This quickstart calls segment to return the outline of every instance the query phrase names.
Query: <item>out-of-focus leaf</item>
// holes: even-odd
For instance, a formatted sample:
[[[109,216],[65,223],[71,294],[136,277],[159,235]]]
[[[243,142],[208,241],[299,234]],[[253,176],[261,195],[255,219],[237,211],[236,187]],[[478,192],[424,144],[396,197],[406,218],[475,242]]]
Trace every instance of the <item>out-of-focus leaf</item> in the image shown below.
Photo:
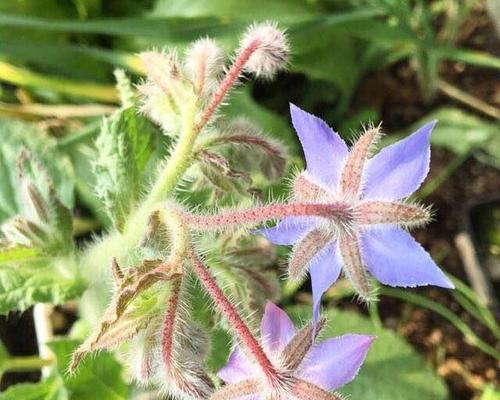
[[[337,33],[318,29],[311,34],[299,37],[297,42],[294,42],[294,51],[297,54],[294,56],[292,68],[297,71],[305,73],[311,78],[324,80],[332,82],[339,88],[343,95],[349,97],[354,89],[361,75],[363,66],[359,61],[360,55],[357,54],[355,44],[353,39]]]
[[[118,96],[114,87],[110,85],[99,84],[91,82],[62,78],[53,74],[49,75],[40,74],[29,69],[20,67],[1,61],[0,62],[0,81],[4,81],[16,85],[32,88],[41,89],[75,98],[81,98],[95,100],[108,103],[114,103],[118,101]]]
[[[319,15],[319,6],[314,2],[308,2],[301,0],[277,0],[273,1],[259,0],[250,2],[235,0],[213,0],[209,1],[201,0],[158,0],[151,15],[155,17],[184,17],[188,18],[203,17],[212,17],[233,18],[246,20],[251,22],[270,19],[290,22],[298,20],[300,21]]]
[[[378,329],[367,319],[352,312],[333,310],[324,310],[329,324],[323,329],[322,337],[327,338],[348,333],[369,334],[378,336],[369,352],[367,358],[355,380],[339,391],[354,398],[369,400],[422,400],[447,400],[447,390],[445,384],[414,350],[400,337],[395,333],[386,329]],[[298,306],[286,309],[295,321],[302,321],[310,319],[310,308]]]
[[[500,69],[500,58],[486,52],[468,49],[451,47],[444,47],[438,46],[435,50],[438,55],[443,59],[448,59],[473,65],[486,68]]]
[[[3,343],[3,342],[0,341],[0,379],[1,379],[3,374],[5,371],[6,363],[10,357],[9,353],[8,352]]]
[[[113,35],[134,37],[139,36],[145,37],[160,38],[166,43],[185,43],[207,35],[213,37],[240,32],[245,28],[246,22],[238,20],[214,18],[213,17],[201,18],[131,18],[109,19],[97,19],[85,21],[75,20],[51,20],[41,18],[2,14],[0,18],[0,27],[31,29],[46,31]]]
[[[496,400],[500,399],[500,391],[496,390],[493,386],[488,385],[482,394],[480,398],[480,400]]]
[[[63,390],[61,379],[56,376],[52,376],[47,379],[38,383],[24,383],[15,385],[10,387],[4,392],[0,394],[0,400],[66,400],[67,398]]]
[[[88,358],[79,368],[74,374],[67,374],[68,366],[73,352],[79,345],[79,341],[69,340],[57,340],[48,344],[57,358],[57,369],[71,400],[87,400],[91,399],[114,400],[124,400],[128,398],[128,387],[122,377],[122,367],[114,358],[111,354],[103,352],[92,358]]]
[[[53,181],[58,195],[66,207],[72,208],[74,203],[72,173],[72,169],[68,159],[57,150],[55,141],[35,124],[17,120],[0,118],[0,136],[3,140],[0,144],[0,224],[4,218],[12,217],[19,212],[18,196],[15,191],[19,188],[16,170],[17,157],[22,147],[26,147],[42,161]]]
[[[20,246],[8,248],[0,248],[0,265],[6,264],[14,262],[20,262],[33,261],[42,256],[39,250],[35,248],[26,247]]]
[[[85,287],[82,281],[78,278],[63,276],[50,266],[43,265],[41,261],[40,263],[32,264],[26,264],[11,266],[0,266],[0,314],[5,314],[12,310],[17,310],[24,311],[29,307],[36,303],[41,303],[62,304],[81,295]]]

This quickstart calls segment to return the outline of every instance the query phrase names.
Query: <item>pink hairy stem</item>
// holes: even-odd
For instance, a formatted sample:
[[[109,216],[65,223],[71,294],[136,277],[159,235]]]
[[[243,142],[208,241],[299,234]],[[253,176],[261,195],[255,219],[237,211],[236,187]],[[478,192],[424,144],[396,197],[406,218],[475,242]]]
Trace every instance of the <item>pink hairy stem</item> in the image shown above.
[[[218,87],[204,111],[197,125],[198,132],[209,120],[215,111],[219,106],[229,91],[234,85],[241,73],[245,65],[252,55],[259,47],[261,43],[260,40],[255,39],[247,47],[242,50],[237,57],[226,74],[224,79]]]
[[[162,356],[165,366],[170,367],[172,359],[173,339],[176,326],[176,319],[179,303],[179,298],[181,286],[181,277],[172,281],[171,293],[169,298],[164,322],[162,340]]]
[[[212,215],[198,215],[183,213],[182,218],[185,223],[192,228],[202,230],[216,230],[225,227],[247,225],[256,225],[263,222],[274,219],[282,219],[286,217],[306,216],[310,217],[317,216],[335,220],[341,222],[352,218],[352,210],[348,204],[340,202],[328,203],[330,204],[314,203],[300,203],[278,204],[252,208],[240,211],[233,211]]]
[[[194,271],[208,293],[215,302],[226,317],[231,326],[238,335],[248,354],[252,356],[255,362],[260,366],[262,371],[273,386],[279,385],[279,377],[275,368],[265,353],[258,341],[252,334],[247,326],[238,313],[235,308],[230,302],[219,287],[216,281],[206,266],[197,254],[190,252],[188,255],[192,264]]]

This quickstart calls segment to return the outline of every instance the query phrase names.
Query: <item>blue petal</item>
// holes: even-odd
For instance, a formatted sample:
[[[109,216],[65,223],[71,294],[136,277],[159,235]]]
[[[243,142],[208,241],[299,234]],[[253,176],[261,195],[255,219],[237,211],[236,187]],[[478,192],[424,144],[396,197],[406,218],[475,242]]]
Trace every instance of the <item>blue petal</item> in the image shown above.
[[[301,377],[306,380],[328,391],[337,389],[353,380],[357,374],[366,357],[368,351],[372,343],[375,338],[371,336],[348,334],[343,336],[327,340],[312,348],[302,365]]]
[[[265,312],[261,322],[261,336],[266,352],[281,352],[293,337],[295,335],[296,331],[294,324],[284,311],[271,302],[266,303]]]
[[[255,232],[263,235],[271,242],[278,245],[290,245],[295,243],[304,237],[308,231],[314,228],[317,223],[315,219],[310,217],[288,217],[280,221],[275,227],[258,229]]]
[[[229,358],[228,363],[218,372],[217,376],[227,383],[235,383],[245,379],[251,378],[255,373],[254,369],[250,360],[248,360],[239,346],[236,346]]]
[[[308,173],[320,183],[333,190],[337,187],[341,172],[343,166],[348,154],[348,148],[346,144],[337,133],[330,128],[323,120],[304,111],[290,103],[290,109],[293,125],[299,137],[305,156]]]
[[[314,258],[311,263],[310,272],[312,284],[313,304],[313,320],[315,324],[318,320],[320,312],[321,298],[323,294],[338,278],[340,274],[342,262],[336,241],[332,241],[321,251]]]
[[[427,175],[429,170],[430,158],[430,136],[436,122],[434,121],[425,125],[417,131],[405,139],[384,148],[367,163],[364,174],[364,182],[363,195],[364,199],[397,200],[406,197],[413,193],[421,184]]]
[[[454,288],[454,286],[419,243],[417,243],[409,233],[398,227],[389,227],[385,229],[365,231],[361,236],[361,249],[363,259],[369,271],[382,283],[390,286],[403,287],[411,287],[433,285],[448,288]]]

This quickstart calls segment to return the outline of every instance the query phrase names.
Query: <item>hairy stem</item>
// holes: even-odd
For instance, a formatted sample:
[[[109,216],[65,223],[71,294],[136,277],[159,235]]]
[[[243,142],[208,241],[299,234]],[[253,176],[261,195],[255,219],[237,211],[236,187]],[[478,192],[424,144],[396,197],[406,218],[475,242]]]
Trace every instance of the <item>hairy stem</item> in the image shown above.
[[[260,366],[262,371],[273,386],[279,381],[279,377],[275,368],[270,361],[259,343],[240,316],[235,308],[226,297],[214,278],[199,256],[191,251],[189,254],[189,258],[192,264],[194,271],[208,293],[218,306],[223,313],[227,318],[231,326],[238,335],[248,354],[252,356],[255,362]]]
[[[197,215],[185,213],[181,217],[187,225],[194,229],[203,230],[216,230],[227,227],[255,225],[269,220],[295,216],[306,216],[310,217],[317,216],[336,220],[340,222],[350,218],[352,212],[347,204],[339,202],[337,203],[324,204],[318,203],[300,203],[278,204],[263,206],[240,211],[233,211],[212,215]]]
[[[173,190],[180,178],[190,165],[192,150],[197,133],[197,130],[194,125],[194,121],[196,112],[196,104],[190,104],[184,116],[183,127],[183,131],[180,136],[170,157],[164,168],[159,175],[145,202],[145,206],[154,204],[162,200],[164,196]]]
[[[215,111],[220,105],[229,91],[234,85],[241,73],[245,65],[251,56],[258,48],[260,44],[259,40],[254,40],[250,45],[243,49],[236,58],[227,73],[224,79],[213,95],[208,105],[205,109],[197,125],[198,130],[202,128],[210,119]]]
[[[163,361],[166,366],[171,367],[174,332],[176,328],[176,319],[179,303],[179,297],[181,286],[181,279],[179,278],[172,281],[172,286],[170,298],[169,297],[163,329],[162,344],[162,355]]]

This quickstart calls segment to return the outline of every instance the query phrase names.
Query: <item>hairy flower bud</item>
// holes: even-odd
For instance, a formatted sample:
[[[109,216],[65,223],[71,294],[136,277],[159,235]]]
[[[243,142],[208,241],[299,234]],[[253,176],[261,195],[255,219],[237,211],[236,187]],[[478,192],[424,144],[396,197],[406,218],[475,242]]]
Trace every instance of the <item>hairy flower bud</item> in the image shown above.
[[[194,84],[196,92],[202,95],[209,95],[214,91],[224,68],[224,52],[214,41],[208,38],[204,38],[194,42],[186,51],[185,64],[186,71],[188,76]]]
[[[289,44],[285,32],[278,27],[276,23],[272,22],[266,22],[250,26],[244,35],[240,43],[240,53],[250,48],[255,48],[245,66],[245,71],[258,77],[262,77],[267,79],[271,78],[279,71],[285,68],[290,53]]]
[[[185,76],[183,76],[183,72],[178,63],[176,54],[173,52],[168,53],[153,51],[149,51],[141,54],[140,56],[145,68],[147,78],[145,82],[137,88],[142,95],[143,101],[141,109],[144,114],[162,127],[165,134],[173,136],[178,134],[182,126],[183,113],[186,109],[185,105],[194,102],[196,98],[193,90],[193,86]]]

